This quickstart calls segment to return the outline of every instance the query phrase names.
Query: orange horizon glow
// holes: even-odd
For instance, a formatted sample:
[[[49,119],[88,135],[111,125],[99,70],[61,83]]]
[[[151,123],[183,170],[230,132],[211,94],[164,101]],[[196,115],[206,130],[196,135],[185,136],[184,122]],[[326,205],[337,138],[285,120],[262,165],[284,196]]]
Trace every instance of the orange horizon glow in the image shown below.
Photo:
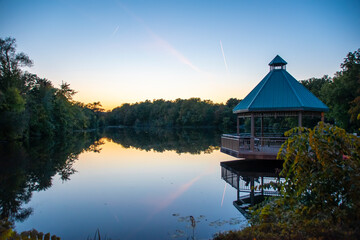
[[[148,100],[152,102],[156,100],[162,99],[166,101],[174,101],[177,99],[181,99],[186,100],[192,98],[199,98],[202,100],[209,100],[216,104],[221,104],[221,103],[225,104],[228,99],[233,98],[243,99],[246,95],[242,96],[232,96],[228,95],[230,96],[217,97],[213,98],[209,98],[197,96],[191,97],[181,98],[183,97],[169,98],[163,98],[163,97],[148,99],[150,98],[141,98],[140,96],[138,100],[132,99],[125,100],[114,102],[110,100],[106,99],[101,100],[101,98],[97,99],[90,97],[74,97],[74,100],[77,101],[81,102],[85,104],[96,102],[100,102],[102,106],[102,108],[106,111],[110,111],[117,107],[119,107],[123,105],[124,104],[132,104],[137,103],[144,102]]]
[[[36,5],[29,1],[20,4],[16,1],[2,1],[0,9],[1,26],[0,31],[2,37],[12,37],[16,39],[18,52],[23,52],[33,60],[34,65],[28,71],[51,81],[56,88],[64,81],[70,84],[71,88],[78,92],[73,99],[85,103],[101,102],[105,110],[110,110],[125,103],[132,103],[156,99],[174,100],[178,98],[185,99],[196,97],[216,103],[226,102],[230,98],[243,99],[261,80],[269,72],[268,63],[279,53],[288,63],[287,71],[298,80],[313,78],[320,78],[325,75],[331,76],[338,71],[347,53],[358,48],[359,31],[354,31],[360,22],[357,12],[360,6],[360,1],[351,1],[309,4],[290,3],[269,5],[267,1],[251,2],[236,1],[226,4],[218,0],[213,3],[184,1],[167,2],[161,1],[145,1],[140,4],[136,1],[110,1],[105,4],[99,0],[87,5],[85,1],[36,1]],[[282,22],[282,27],[268,28],[269,13],[275,22]]]

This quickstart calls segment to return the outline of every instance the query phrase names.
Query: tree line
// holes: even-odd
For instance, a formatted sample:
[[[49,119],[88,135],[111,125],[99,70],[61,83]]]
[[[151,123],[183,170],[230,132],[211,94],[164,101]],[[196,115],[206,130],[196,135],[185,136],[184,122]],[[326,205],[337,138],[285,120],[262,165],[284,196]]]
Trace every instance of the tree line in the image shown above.
[[[38,76],[23,70],[23,67],[31,67],[33,63],[25,53],[16,53],[16,42],[14,38],[0,39],[0,140],[22,139],[34,136],[42,137],[63,135],[78,131],[114,125],[152,127],[218,127],[224,132],[236,132],[236,115],[232,113],[232,109],[242,100],[231,97],[226,103],[214,103],[210,100],[202,100],[198,98],[167,100],[161,99],[150,101],[148,100],[131,104],[126,103],[106,113],[99,102],[86,104],[74,100],[75,90],[71,89],[69,83],[63,82],[59,87],[55,87],[50,80]],[[348,54],[341,66],[341,70],[332,78],[325,76],[321,78],[312,78],[300,82],[328,106],[331,110],[326,115],[326,121],[337,125],[351,132],[359,131],[360,125],[360,49]]]
[[[211,126],[216,126],[225,129],[233,129],[236,125],[236,116],[232,113],[232,109],[241,101],[235,98],[231,98],[224,104],[213,103],[211,100],[202,100],[199,98],[191,98],[189,99],[177,99],[173,101],[165,100],[162,99],[150,101],[149,100],[142,102],[131,104],[123,104],[122,106],[115,108],[110,112],[108,113],[106,118],[109,125],[140,126],[171,127],[185,127],[190,126],[194,127]]]

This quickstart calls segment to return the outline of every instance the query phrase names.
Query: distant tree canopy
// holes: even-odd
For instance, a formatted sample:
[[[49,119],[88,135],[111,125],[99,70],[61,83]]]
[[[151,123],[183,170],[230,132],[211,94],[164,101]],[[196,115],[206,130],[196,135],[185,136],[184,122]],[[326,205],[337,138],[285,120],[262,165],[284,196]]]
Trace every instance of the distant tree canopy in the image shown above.
[[[351,132],[359,131],[360,125],[360,48],[357,51],[349,52],[343,63],[341,65],[341,71],[337,72],[333,78],[326,76],[320,79],[312,78],[301,82],[306,87],[328,106],[330,110],[326,115],[326,120]]]
[[[227,101],[226,104],[216,104],[209,100],[202,100],[199,98],[192,98],[188,99],[177,99],[173,101],[168,101],[161,99],[152,101],[148,101],[132,104],[125,104],[112,110],[107,116],[107,125],[139,126],[173,127],[176,126],[216,126],[221,128],[234,130],[236,126],[236,116],[232,112],[233,107],[241,101],[238,99],[232,98]]]

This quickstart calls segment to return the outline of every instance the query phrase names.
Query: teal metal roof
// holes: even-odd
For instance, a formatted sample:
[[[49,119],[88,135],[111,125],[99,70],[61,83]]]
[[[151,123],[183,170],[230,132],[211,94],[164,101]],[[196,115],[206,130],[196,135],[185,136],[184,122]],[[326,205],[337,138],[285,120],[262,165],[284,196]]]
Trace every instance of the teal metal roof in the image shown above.
[[[233,109],[234,113],[266,111],[313,111],[326,112],[330,109],[284,69],[272,69],[252,91]],[[272,62],[278,57],[277,55]],[[282,58],[281,60],[286,63]]]
[[[278,55],[268,64],[271,66],[280,66],[285,65],[288,63]]]

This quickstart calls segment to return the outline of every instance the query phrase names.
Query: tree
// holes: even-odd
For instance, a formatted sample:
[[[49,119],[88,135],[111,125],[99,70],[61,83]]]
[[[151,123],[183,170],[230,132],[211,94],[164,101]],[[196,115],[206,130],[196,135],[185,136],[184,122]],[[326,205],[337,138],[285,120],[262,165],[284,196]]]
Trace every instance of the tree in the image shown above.
[[[25,93],[28,83],[31,79],[24,75],[20,67],[31,66],[32,62],[26,54],[22,53],[16,53],[16,41],[12,38],[8,38],[4,39],[0,38],[0,138],[9,139],[19,139],[23,136],[27,128],[27,123],[25,111],[25,106],[26,102]]]
[[[321,91],[324,86],[327,85],[331,84],[332,80],[328,75],[325,75],[321,78],[309,78],[311,79],[301,81],[302,86],[303,85],[317,97],[321,100],[324,97],[321,95]]]
[[[226,105],[228,107],[231,109],[232,109],[237,105],[239,104],[241,100],[236,98],[231,98],[227,100]]]
[[[358,194],[360,190],[360,139],[352,135],[346,133],[344,129],[321,122],[314,129],[296,128],[286,133],[289,137],[282,147],[278,154],[278,158],[284,159],[284,167],[281,175],[285,177],[285,182],[282,186],[282,192],[284,196],[280,202],[281,206],[292,211],[290,223],[295,226],[302,224],[305,228],[308,227],[315,231],[319,226],[333,237],[339,235],[360,236],[360,228],[358,224],[360,220],[360,204],[358,200]]]
[[[360,111],[359,104],[360,92],[360,48],[357,51],[349,52],[343,63],[341,65],[342,70],[336,73],[330,84],[324,86],[321,91],[322,100],[329,106],[330,110],[328,116],[334,119],[335,124],[349,131],[356,131],[360,126],[360,121],[356,119]]]
[[[22,72],[21,67],[29,66],[28,67],[32,66],[32,62],[26,54],[22,53],[16,53],[16,40],[13,38],[7,37],[9,38],[3,39],[0,38],[0,91],[4,92],[10,88],[17,88],[21,91],[24,87],[27,84],[23,81],[27,79],[21,78]]]
[[[96,102],[87,106],[83,104],[75,102],[72,97],[76,94],[76,91],[70,88],[70,84],[63,81],[59,88],[55,88],[49,80],[27,72],[22,71],[22,67],[28,67],[32,66],[32,62],[26,54],[16,52],[16,40],[11,38],[0,39],[0,140],[17,140],[31,136],[53,136],[84,129],[91,127],[96,128],[103,125],[104,119],[100,102]]]
[[[62,82],[61,86],[60,84],[60,89],[58,89],[57,94],[57,96],[61,97],[67,100],[68,101],[72,101],[73,96],[77,93],[76,91],[70,88],[70,84],[66,83],[67,82]]]
[[[94,102],[86,105],[86,108],[90,110],[92,113],[90,119],[90,126],[93,128],[97,128],[105,125],[104,111],[100,102]]]

